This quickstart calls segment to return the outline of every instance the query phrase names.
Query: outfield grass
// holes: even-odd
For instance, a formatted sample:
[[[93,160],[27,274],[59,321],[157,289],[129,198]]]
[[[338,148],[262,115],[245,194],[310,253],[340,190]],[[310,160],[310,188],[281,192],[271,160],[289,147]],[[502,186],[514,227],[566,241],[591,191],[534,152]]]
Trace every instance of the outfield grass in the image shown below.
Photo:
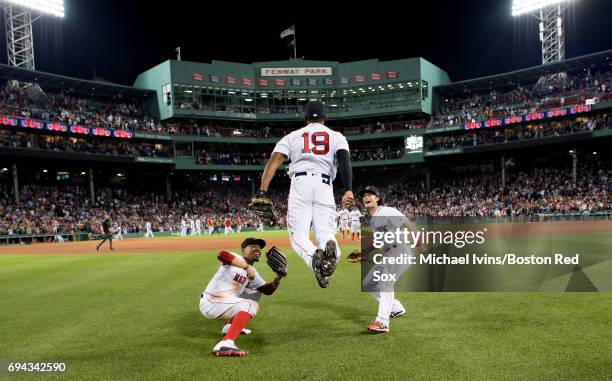
[[[195,379],[322,379],[504,379],[581,380],[608,379],[612,371],[612,293],[399,293],[398,297],[408,309],[406,316],[393,320],[389,335],[372,336],[365,333],[365,325],[375,317],[377,305],[369,295],[359,291],[359,266],[342,261],[328,289],[319,289],[312,274],[294,253],[290,258],[290,274],[275,295],[262,299],[260,312],[252,322],[253,337],[240,337],[237,344],[250,353],[246,358],[215,358],[209,352],[220,337],[221,322],[207,320],[198,312],[199,295],[218,266],[214,252],[178,252],[174,253],[139,254],[0,256],[0,360],[60,360],[69,362],[70,372],[57,379],[115,379],[122,380]],[[263,262],[257,265],[265,279],[273,277]]]

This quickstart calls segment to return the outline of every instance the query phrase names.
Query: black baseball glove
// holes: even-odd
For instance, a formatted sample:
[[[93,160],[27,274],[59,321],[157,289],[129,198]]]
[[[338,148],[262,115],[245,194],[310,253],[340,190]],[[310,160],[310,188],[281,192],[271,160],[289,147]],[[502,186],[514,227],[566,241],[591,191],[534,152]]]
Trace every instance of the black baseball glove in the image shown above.
[[[287,275],[287,268],[288,264],[287,261],[287,257],[280,250],[273,246],[267,251],[266,256],[267,259],[266,262],[272,270],[272,271],[281,276],[286,277]]]
[[[272,225],[276,222],[276,218],[274,210],[274,206],[272,201],[265,192],[261,191],[257,196],[253,197],[249,206],[249,207],[257,216],[263,220],[266,225]]]
[[[350,253],[347,257],[347,261],[353,263],[357,263],[362,261],[362,256],[360,251],[358,250],[354,250],[354,251]]]

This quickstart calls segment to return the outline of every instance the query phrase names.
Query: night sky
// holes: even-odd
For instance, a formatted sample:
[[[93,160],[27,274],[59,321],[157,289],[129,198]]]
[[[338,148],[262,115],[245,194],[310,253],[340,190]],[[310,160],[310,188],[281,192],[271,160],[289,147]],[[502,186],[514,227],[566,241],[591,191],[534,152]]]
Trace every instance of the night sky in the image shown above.
[[[347,3],[348,10],[329,10],[329,1],[323,5],[313,2],[257,3],[258,8],[250,9],[233,2],[231,7],[211,6],[211,2],[202,2],[196,6],[189,2],[173,1],[167,7],[149,6],[153,2],[105,0],[66,0],[66,17],[62,19],[47,18],[37,21],[35,27],[36,69],[91,80],[94,68],[97,76],[118,83],[131,85],[139,73],[169,58],[175,58],[174,47],[182,46],[184,60],[207,62],[214,59],[249,63],[259,61],[288,59],[293,52],[280,42],[279,33],[296,22],[298,57],[345,62],[354,60],[377,58],[386,60],[421,56],[447,71],[453,81],[509,71],[539,64],[541,60],[540,45],[537,35],[537,21],[531,15],[514,18],[510,15],[511,0],[433,1],[421,2],[421,9],[410,12],[400,10],[398,5],[373,7],[362,5],[352,7]],[[612,48],[612,2],[608,0],[577,0],[566,12],[566,54],[567,58]],[[5,36],[0,43],[2,62],[6,62]]]

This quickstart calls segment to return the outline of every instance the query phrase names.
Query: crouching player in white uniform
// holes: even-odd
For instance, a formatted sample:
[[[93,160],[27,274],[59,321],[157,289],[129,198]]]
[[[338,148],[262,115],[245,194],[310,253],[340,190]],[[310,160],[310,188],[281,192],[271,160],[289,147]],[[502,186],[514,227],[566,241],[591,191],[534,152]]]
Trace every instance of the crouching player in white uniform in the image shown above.
[[[235,341],[241,333],[251,333],[245,330],[250,320],[256,315],[259,309],[258,301],[260,294],[271,295],[278,288],[282,276],[278,275],[271,283],[266,283],[252,265],[260,259],[262,249],[267,243],[262,239],[248,238],[241,243],[242,255],[220,250],[218,257],[222,264],[207,286],[201,297],[199,307],[202,314],[209,319],[230,320],[231,324],[227,329],[224,327],[225,337],[213,349],[212,354],[218,356],[243,356],[247,353],[235,346]]]
[[[383,265],[375,264],[365,278],[364,285],[368,288],[380,290],[378,291],[370,291],[371,295],[379,302],[378,312],[375,320],[366,327],[372,333],[382,333],[389,332],[390,319],[404,315],[406,311],[402,304],[395,297],[393,283],[387,282],[376,284],[372,276],[375,271],[381,271],[381,273],[396,273],[398,278],[408,269],[409,265]],[[368,213],[371,217],[371,226],[373,231],[394,232],[398,229],[403,229],[414,230],[413,226],[403,214],[398,210],[394,208],[386,206],[381,206],[382,200],[379,190],[375,187],[371,186],[367,186],[359,193]],[[396,244],[390,245],[385,243],[382,249],[386,256],[399,256],[402,254],[412,255],[412,250],[408,244]]]

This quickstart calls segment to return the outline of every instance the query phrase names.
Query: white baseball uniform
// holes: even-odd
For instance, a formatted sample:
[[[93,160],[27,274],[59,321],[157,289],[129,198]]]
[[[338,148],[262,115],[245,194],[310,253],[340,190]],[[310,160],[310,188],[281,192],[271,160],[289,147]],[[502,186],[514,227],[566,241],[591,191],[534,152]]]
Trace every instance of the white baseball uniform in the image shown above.
[[[340,221],[340,229],[343,230],[347,230],[349,225],[350,216],[350,212],[346,209],[341,209],[338,214]]]
[[[186,236],[187,230],[187,224],[185,220],[183,218],[181,221],[181,236]]]
[[[146,232],[144,237],[147,238],[153,238],[154,236],[154,235],[151,228],[151,224],[150,222],[146,222]]]
[[[192,218],[190,221],[190,235],[192,235],[192,236],[196,234],[196,231],[195,222]]]
[[[115,230],[115,237],[113,239],[117,240],[124,239],[122,232],[122,230],[120,226],[117,226]]]
[[[351,232],[354,233],[360,233],[360,228],[361,226],[360,219],[362,216],[361,212],[357,209],[355,209],[349,213],[349,216],[351,224]]]
[[[408,219],[398,210],[394,208],[385,206],[379,206],[373,214],[371,220],[372,230],[375,231],[393,232],[397,229],[401,229],[403,225]],[[393,291],[375,291],[370,293],[379,303],[378,311],[376,320],[386,325],[389,325],[389,317],[392,312],[398,312],[404,310],[404,308],[399,300],[395,299]],[[409,265],[395,265],[375,264],[364,278],[364,284],[373,281],[373,274],[376,270],[382,273],[396,273],[400,277],[402,273],[408,269]],[[409,245],[405,244],[399,245],[392,245],[386,244],[381,248],[387,255],[392,256],[404,254],[412,255],[412,250]],[[387,267],[392,266],[391,270]]]
[[[263,220],[259,219],[258,222],[258,226],[256,231],[259,232],[261,231],[262,233],[264,230],[264,225]]]
[[[202,234],[201,227],[201,221],[198,217],[195,222],[196,230],[196,234],[200,235]]]
[[[210,319],[221,319],[228,320],[232,318],[240,311],[244,311],[254,316],[258,313],[259,305],[255,300],[242,297],[251,294],[266,283],[254,267],[255,275],[255,279],[248,281],[246,270],[230,265],[221,265],[217,272],[208,284],[200,299],[200,310],[203,315]]]
[[[327,242],[335,239],[335,225],[336,209],[332,183],[336,176],[336,152],[340,150],[350,150],[346,138],[339,132],[333,131],[320,123],[312,123],[285,136],[276,144],[274,151],[286,155],[290,161],[288,173],[291,178],[291,185],[288,201],[287,224],[292,247],[305,262],[312,269],[312,257],[317,248],[324,249]],[[309,235],[311,224],[314,229],[317,247],[310,241]],[[340,250],[337,244],[337,257],[340,258]]]

